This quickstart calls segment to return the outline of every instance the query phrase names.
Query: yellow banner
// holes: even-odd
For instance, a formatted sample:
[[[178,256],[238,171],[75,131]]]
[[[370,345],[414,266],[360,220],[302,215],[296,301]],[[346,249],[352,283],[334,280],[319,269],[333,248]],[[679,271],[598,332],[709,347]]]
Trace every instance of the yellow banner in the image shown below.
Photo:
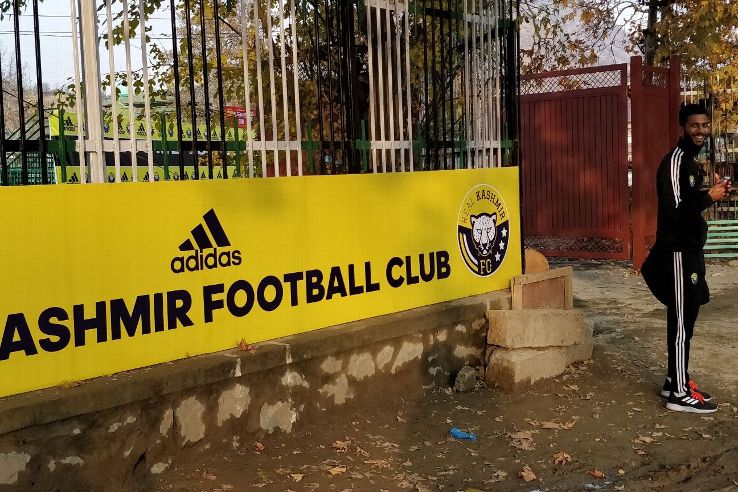
[[[0,207],[3,212],[3,245],[0,249],[0,330],[0,397],[234,347],[242,340],[253,343],[509,287],[511,277],[521,273],[518,168],[494,169],[360,175],[64,186],[12,187],[1,190]]]

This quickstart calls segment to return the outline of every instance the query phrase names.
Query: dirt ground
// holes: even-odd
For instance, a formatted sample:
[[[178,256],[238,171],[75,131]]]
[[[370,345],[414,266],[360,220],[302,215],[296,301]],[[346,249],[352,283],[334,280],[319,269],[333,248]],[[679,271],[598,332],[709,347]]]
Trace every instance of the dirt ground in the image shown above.
[[[557,379],[536,385],[525,393],[509,395],[480,383],[475,391],[461,395],[442,388],[429,388],[418,398],[349,403],[341,413],[326,415],[325,423],[288,434],[261,435],[236,447],[183,452],[157,480],[157,491],[271,490],[276,491],[413,490],[417,491],[654,490],[738,490],[738,364],[735,360],[738,341],[738,267],[715,263],[707,267],[713,301],[703,308],[694,334],[690,375],[715,396],[719,412],[706,416],[668,412],[658,394],[665,374],[665,311],[649,294],[640,277],[632,274],[626,266],[601,261],[575,265],[575,303],[594,323],[596,345],[592,362],[575,365]],[[476,433],[477,442],[454,440],[446,436],[452,425]]]

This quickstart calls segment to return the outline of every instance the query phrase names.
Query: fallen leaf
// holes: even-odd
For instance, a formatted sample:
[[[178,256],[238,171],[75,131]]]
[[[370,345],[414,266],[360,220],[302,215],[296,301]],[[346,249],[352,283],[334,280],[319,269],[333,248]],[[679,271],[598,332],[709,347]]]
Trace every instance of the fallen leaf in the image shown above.
[[[216,480],[217,477],[211,473],[210,473],[206,471],[203,474],[203,478],[213,481]]]
[[[356,453],[364,457],[368,457],[369,455],[370,454],[358,446],[356,446]]]
[[[577,421],[571,421],[563,424],[561,424],[561,428],[567,430],[573,428],[576,422]]]
[[[336,476],[344,473],[347,471],[347,467],[343,465],[338,465],[340,466],[335,466],[328,469],[328,473],[332,476]]]
[[[569,462],[572,460],[571,456],[563,451],[560,451],[560,452],[554,455],[553,454],[555,464],[565,464]]]
[[[351,441],[340,441],[336,440],[332,445],[332,446],[335,450],[338,453],[344,453],[346,452]]]
[[[527,431],[521,431],[514,433],[510,434],[511,439],[525,439],[532,440],[533,438],[531,431],[525,430]]]
[[[599,479],[605,478],[605,473],[599,470],[595,469],[591,471],[589,471],[589,474],[596,478],[600,478]]]
[[[381,468],[390,468],[390,466],[387,460],[383,460],[379,459],[377,460],[364,460],[364,463],[367,464],[371,465],[372,467]]]
[[[632,410],[638,412],[643,412],[643,409],[637,407],[633,407]]]
[[[618,474],[621,475],[625,475],[626,471],[622,469],[618,469]]]
[[[237,346],[241,351],[245,351],[252,352],[256,350],[256,347],[250,344],[249,344],[242,338],[239,342]]]
[[[567,385],[569,386],[564,386],[564,389],[566,389],[574,391],[578,391],[578,389],[579,389],[577,385]]]
[[[222,490],[233,490],[234,488],[234,486],[229,484],[222,484],[221,487]]]
[[[654,439],[650,437],[646,436],[642,436],[638,435],[640,436],[633,441],[633,442],[638,443],[644,443],[648,444],[654,442]]]
[[[531,450],[535,449],[532,433],[529,431],[521,431],[508,435],[511,439],[510,445],[522,450]]]
[[[261,452],[265,450],[265,447],[262,443],[258,442],[254,442],[254,445],[253,443],[254,448],[257,453]]]
[[[528,465],[525,465],[523,469],[519,472],[519,478],[522,478],[524,481],[528,482],[536,479],[537,478],[533,471],[532,470]]]
[[[645,450],[641,449],[636,449],[636,452],[637,454],[642,456],[647,454]]]
[[[544,429],[561,429],[562,425],[558,423],[554,422],[547,421],[541,423],[541,427]]]
[[[299,482],[304,478],[304,474],[290,474],[290,476],[295,482]]]
[[[656,424],[655,427],[657,429],[665,429],[667,426],[659,424]]]

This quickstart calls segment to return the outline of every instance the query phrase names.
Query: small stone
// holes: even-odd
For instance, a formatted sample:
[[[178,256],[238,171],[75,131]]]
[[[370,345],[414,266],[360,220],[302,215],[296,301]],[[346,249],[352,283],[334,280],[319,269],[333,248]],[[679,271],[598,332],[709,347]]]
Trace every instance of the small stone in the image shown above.
[[[469,366],[464,366],[459,372],[456,377],[454,386],[454,390],[458,392],[466,392],[470,391],[475,388],[476,373],[475,369]]]

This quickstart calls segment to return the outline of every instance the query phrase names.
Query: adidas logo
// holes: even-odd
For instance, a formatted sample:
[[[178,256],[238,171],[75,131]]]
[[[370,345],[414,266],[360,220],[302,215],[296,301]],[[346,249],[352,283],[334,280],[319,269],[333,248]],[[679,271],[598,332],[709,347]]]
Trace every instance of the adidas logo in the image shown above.
[[[210,209],[203,217],[204,222],[196,226],[191,232],[192,237],[179,244],[179,252],[191,252],[191,254],[173,257],[170,264],[172,272],[177,273],[190,272],[213,269],[223,267],[237,266],[242,263],[241,250],[221,249],[232,247],[230,242],[214,210]]]

